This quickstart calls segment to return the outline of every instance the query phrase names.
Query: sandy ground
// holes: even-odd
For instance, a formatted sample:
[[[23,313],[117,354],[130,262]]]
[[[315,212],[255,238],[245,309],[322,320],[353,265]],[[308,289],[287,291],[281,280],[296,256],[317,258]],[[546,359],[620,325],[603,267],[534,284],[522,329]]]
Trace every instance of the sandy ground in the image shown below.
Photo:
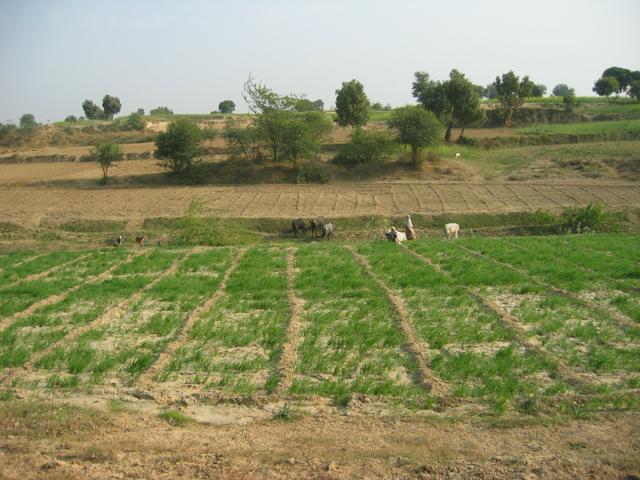
[[[637,415],[606,415],[583,421],[514,422],[495,420],[449,420],[436,416],[367,415],[349,411],[302,414],[290,421],[275,421],[269,414],[245,423],[232,420],[248,416],[248,407],[228,405],[206,407],[209,411],[209,422],[196,422],[180,427],[170,425],[156,415],[126,408],[118,413],[81,409],[63,418],[53,419],[58,403],[51,403],[51,420],[46,412],[36,423],[26,414],[0,413],[0,477],[7,479],[48,478],[147,478],[314,479],[421,479],[434,478],[525,479],[544,478],[639,479],[640,419]]]
[[[233,186],[102,186],[83,181],[88,178],[95,179],[95,165],[79,163],[48,163],[40,164],[0,166],[0,220],[34,228],[45,222],[62,222],[71,219],[137,220],[158,217],[174,217],[182,215],[193,198],[198,198],[204,202],[206,215],[227,217],[278,218],[310,217],[321,214],[330,217],[338,217],[379,214],[384,215],[400,215],[410,213],[436,214],[446,212],[457,213],[502,212],[546,210],[556,211],[569,206],[603,203],[615,208],[640,207],[640,186],[636,183],[611,182],[553,183],[523,183],[513,182],[491,183],[422,182],[416,181],[353,183],[334,183],[326,185],[303,185],[280,184]],[[154,162],[144,161],[123,162],[113,174],[125,174],[121,169],[135,168],[137,172],[156,173],[158,168]],[[71,185],[78,179],[77,186],[58,186]]]

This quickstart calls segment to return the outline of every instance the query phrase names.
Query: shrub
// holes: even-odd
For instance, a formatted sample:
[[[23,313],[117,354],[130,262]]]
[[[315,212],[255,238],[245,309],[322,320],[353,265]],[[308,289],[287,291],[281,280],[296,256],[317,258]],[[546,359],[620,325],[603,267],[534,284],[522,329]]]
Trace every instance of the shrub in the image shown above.
[[[70,115],[65,118],[65,122],[69,122],[71,123],[76,122],[79,120],[74,115]]]
[[[390,135],[385,132],[377,131],[368,132],[359,128],[354,131],[351,137],[351,141],[343,147],[334,159],[334,163],[344,165],[353,166],[366,163],[380,162],[397,150],[397,146]]]
[[[154,155],[159,159],[161,159],[163,168],[170,173],[181,176],[197,179],[200,173],[194,158],[200,153],[199,145],[202,137],[202,133],[199,127],[195,123],[188,119],[184,118],[178,118],[170,123],[166,131],[158,134],[155,139],[156,150]]]
[[[329,175],[325,166],[317,163],[308,163],[306,164],[301,164],[297,165],[296,178],[297,183],[329,183]]]
[[[89,152],[95,157],[103,172],[103,181],[106,182],[108,178],[108,170],[113,163],[122,159],[123,155],[122,149],[119,145],[107,142],[96,145],[97,146]]]
[[[128,129],[135,130],[143,130],[147,126],[143,116],[139,113],[135,112],[136,113],[132,113],[128,116],[125,124]]]
[[[174,113],[172,110],[165,106],[161,106],[150,110],[150,115],[173,115]]]
[[[568,208],[564,210],[561,216],[559,228],[560,232],[565,233],[586,233],[602,231],[616,231],[620,229],[623,223],[627,221],[628,217],[626,212],[611,213],[606,211],[601,205],[594,204],[590,204],[585,207]]]

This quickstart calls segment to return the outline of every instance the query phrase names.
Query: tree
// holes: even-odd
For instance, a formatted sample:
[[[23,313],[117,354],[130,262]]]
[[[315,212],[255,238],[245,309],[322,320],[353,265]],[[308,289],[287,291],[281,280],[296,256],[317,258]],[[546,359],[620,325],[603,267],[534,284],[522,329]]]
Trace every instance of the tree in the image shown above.
[[[334,159],[334,163],[351,166],[362,164],[368,164],[381,161],[394,152],[398,146],[387,132],[381,131],[366,131],[360,128],[356,128],[352,134],[350,142],[344,145]]]
[[[341,126],[361,127],[367,123],[369,114],[369,101],[362,84],[354,79],[348,82],[343,82],[341,88],[335,91],[336,95],[336,116],[335,121]]]
[[[533,88],[531,93],[532,97],[544,97],[547,91],[547,87],[543,84],[536,84]]]
[[[26,113],[21,116],[19,124],[20,126],[20,130],[24,132],[29,134],[34,133],[38,125],[33,114]]]
[[[165,106],[160,106],[150,110],[150,115],[173,115],[174,113],[172,110]]]
[[[155,139],[156,150],[155,151],[155,156],[163,161],[162,165],[164,169],[171,173],[182,176],[194,174],[196,164],[194,160],[200,151],[199,145],[201,140],[201,130],[194,122],[186,118],[177,118],[170,123],[166,131],[158,134]]]
[[[618,84],[618,88],[614,91],[617,95],[626,91],[632,80],[631,76],[632,72],[628,69],[620,67],[608,67],[603,73],[601,77],[603,78],[607,77],[611,77],[615,78]]]
[[[434,113],[426,110],[420,106],[406,106],[394,110],[388,123],[389,127],[395,129],[397,133],[397,141],[402,144],[409,145],[411,149],[413,162],[416,167],[419,166],[421,149],[426,146],[435,144],[441,136],[442,125]]]
[[[145,110],[142,108],[138,108],[137,111],[137,113],[143,116],[145,115]]]
[[[78,121],[78,118],[73,115],[70,115],[65,118],[65,122],[68,122],[73,123]]]
[[[143,115],[137,112],[135,112],[130,114],[127,118],[126,123],[127,128],[134,130],[143,130],[146,125]]]
[[[512,71],[509,72],[497,77],[495,83],[496,89],[500,103],[505,125],[511,125],[511,119],[515,108],[523,104],[524,98],[520,90],[521,84],[517,75]]]
[[[117,97],[109,95],[105,95],[103,98],[102,105],[105,117],[108,119],[112,119],[114,115],[120,112],[121,106],[120,99]]]
[[[533,91],[536,86],[534,82],[530,80],[529,76],[524,76],[520,84],[519,89],[519,93],[522,98],[529,98],[533,96]]]
[[[376,102],[371,104],[371,110],[377,111],[381,111],[383,108],[382,104],[380,102]]]
[[[294,108],[298,112],[305,112],[316,111],[321,112],[324,108],[324,102],[320,99],[313,101],[306,98],[300,98],[295,104]]]
[[[637,100],[640,100],[640,80],[632,80],[629,88],[629,92],[628,93]]]
[[[441,121],[447,125],[444,141],[449,142],[454,121],[460,123],[462,127],[461,139],[465,125],[482,119],[484,115],[480,108],[480,98],[474,85],[466,79],[464,74],[454,69],[450,72],[449,80],[443,82],[430,80],[427,72],[416,72],[412,92],[424,108],[434,113]]]
[[[608,97],[615,92],[619,90],[619,84],[616,78],[611,76],[606,76],[608,77],[603,77],[597,80],[594,85],[593,90],[596,93],[600,96]]]
[[[577,102],[575,92],[573,88],[570,88],[563,97],[563,103],[564,107],[567,112],[572,112]]]
[[[231,100],[225,100],[221,102],[220,102],[218,106],[218,109],[221,113],[226,114],[232,113],[234,112],[236,107],[235,103]]]
[[[489,99],[493,99],[498,97],[498,94],[495,83],[490,83],[492,84],[487,85],[484,90],[483,97]]]
[[[295,111],[295,105],[300,98],[293,95],[280,95],[275,92],[264,85],[260,83],[256,83],[251,74],[243,87],[243,97],[251,112],[258,114],[273,112]]]
[[[558,84],[553,88],[552,92],[553,96],[561,96],[563,97],[569,92],[570,88],[568,85],[564,84]]]
[[[87,119],[92,120],[102,119],[104,117],[104,113],[102,109],[92,101],[88,99],[85,99],[82,105],[82,108],[84,112]]]
[[[103,182],[107,183],[108,177],[108,171],[114,162],[122,160],[124,155],[120,146],[109,142],[98,144],[95,148],[91,150],[91,154],[95,157],[101,168],[103,173]]]
[[[263,146],[261,137],[257,127],[253,125],[245,127],[240,126],[235,118],[228,118],[223,132],[223,136],[227,143],[228,149],[232,155],[239,155],[245,162],[256,161],[262,158],[262,150]]]

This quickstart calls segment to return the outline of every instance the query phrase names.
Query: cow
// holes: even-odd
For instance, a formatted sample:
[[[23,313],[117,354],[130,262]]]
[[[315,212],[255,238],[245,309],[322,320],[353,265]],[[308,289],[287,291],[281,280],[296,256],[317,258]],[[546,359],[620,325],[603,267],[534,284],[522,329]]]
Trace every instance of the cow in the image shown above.
[[[405,221],[405,233],[407,240],[414,240],[417,238],[410,215],[407,215]]]
[[[135,241],[138,246],[138,247],[142,247],[144,244],[145,240],[145,236],[143,235],[139,236],[136,236]]]
[[[321,216],[313,218],[310,222],[312,237],[316,237],[322,233],[322,229],[326,222],[325,218]]]
[[[122,235],[119,235],[113,242],[113,246],[117,248],[118,247],[122,245],[123,238]]]
[[[394,242],[399,244],[400,243],[407,240],[407,236],[405,232],[399,232],[395,227],[391,227],[391,229],[385,233],[385,237],[386,237],[388,241]]]
[[[447,238],[458,238],[460,228],[459,224],[455,223],[447,223],[444,228],[445,228],[445,234]]]
[[[296,218],[298,219],[293,220],[291,225],[294,233],[294,236],[297,237],[299,233],[303,232],[306,227],[305,223],[304,222],[301,218]]]
[[[321,234],[321,238],[323,238],[327,240],[331,239],[333,236],[334,231],[334,227],[332,223],[327,223],[322,226]]]

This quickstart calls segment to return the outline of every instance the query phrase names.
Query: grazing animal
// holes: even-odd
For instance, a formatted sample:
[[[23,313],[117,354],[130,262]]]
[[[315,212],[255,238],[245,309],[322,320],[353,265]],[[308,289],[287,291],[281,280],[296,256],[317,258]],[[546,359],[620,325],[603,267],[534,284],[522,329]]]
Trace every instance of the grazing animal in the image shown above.
[[[414,240],[417,238],[410,215],[407,215],[405,221],[405,233],[408,241],[409,240]]]
[[[142,247],[145,241],[145,236],[143,235],[139,236],[138,235],[135,239],[136,243],[138,246],[138,247]]]
[[[327,240],[331,239],[333,236],[334,231],[334,227],[332,223],[327,223],[322,226],[321,234],[321,238],[325,238]]]
[[[458,236],[460,228],[459,224],[455,223],[449,223],[445,225],[445,234],[447,238],[451,238],[453,237],[458,238]]]
[[[460,153],[456,153],[455,156],[456,160],[457,159],[461,157],[461,154]]]
[[[396,243],[400,243],[407,240],[407,236],[405,232],[399,232],[395,227],[391,227],[391,229],[385,233],[385,235],[388,241],[394,242]]]
[[[114,247],[118,247],[121,246],[123,238],[122,235],[120,235],[114,240],[113,245]]]
[[[319,216],[312,219],[310,222],[312,236],[316,237],[322,233],[323,226],[325,225],[326,221],[324,217],[323,216]]]
[[[297,218],[292,222],[291,226],[294,233],[294,236],[297,237],[299,233],[303,232],[303,231],[306,227],[305,223],[304,222],[301,218]]]

